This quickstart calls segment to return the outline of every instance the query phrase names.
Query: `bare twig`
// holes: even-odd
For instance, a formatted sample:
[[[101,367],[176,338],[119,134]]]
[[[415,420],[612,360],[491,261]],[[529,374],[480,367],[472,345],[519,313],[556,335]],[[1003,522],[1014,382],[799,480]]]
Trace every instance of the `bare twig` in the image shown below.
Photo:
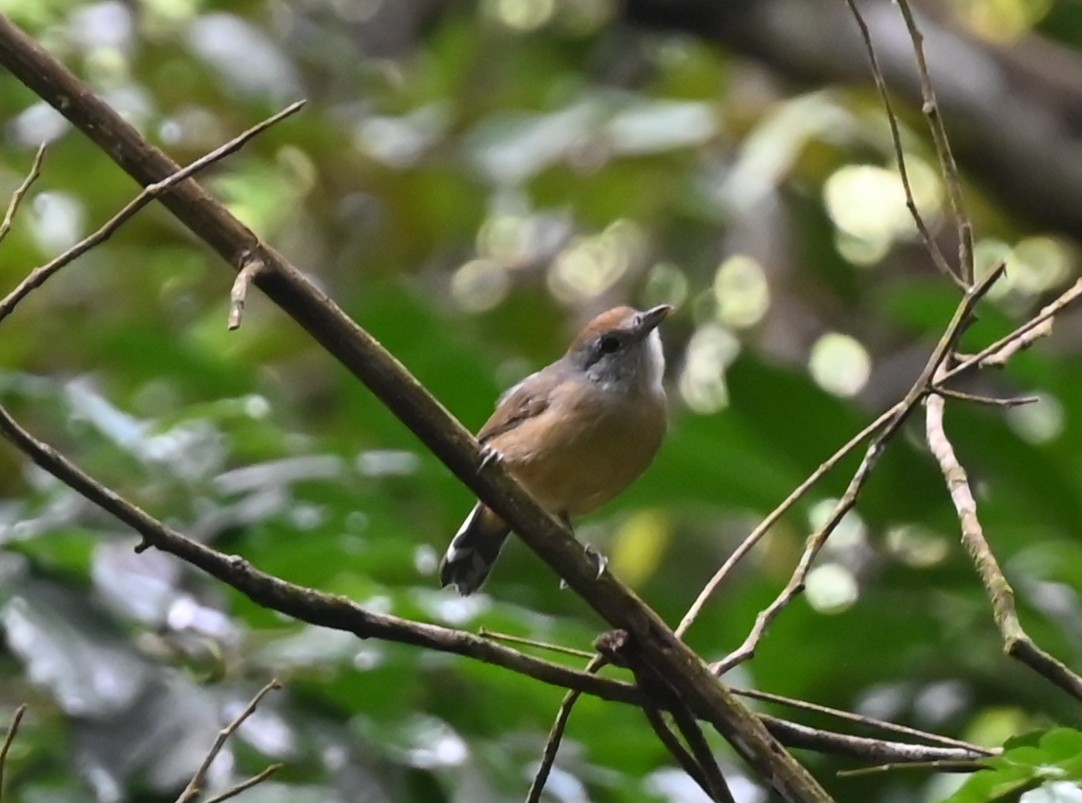
[[[1011,408],[1040,402],[1040,397],[1033,395],[1017,397],[1002,398],[970,393],[936,384],[930,389],[935,393],[945,397],[952,398],[963,401],[998,407]]]
[[[16,736],[19,727],[27,709],[26,704],[20,704],[15,710],[0,750],[0,803],[2,803],[4,794],[4,784],[8,754]]]
[[[664,678],[658,675],[640,660],[633,644],[625,631],[611,631],[600,636],[595,643],[601,655],[619,665],[628,667],[634,674],[637,686],[643,690],[647,699],[642,708],[655,734],[677,762],[711,800],[723,803],[734,803],[729,787],[693,715],[679,697],[679,691]],[[682,734],[687,747],[681,741],[662,712],[662,707],[670,713],[673,723]]]
[[[4,320],[29,293],[43,284],[53,275],[83,254],[110,238],[121,226],[152,201],[180,183],[238,150],[263,131],[300,110],[305,101],[298,101],[242,133],[206,155],[162,180],[148,185],[133,199],[96,231],[47,263],[31,271],[22,282],[0,301],[0,321]]]
[[[4,240],[10,231],[14,218],[25,197],[32,185],[40,175],[41,167],[47,148],[46,144],[42,143],[36,152],[29,172],[21,183],[12,194],[6,211],[0,226],[0,243]]]
[[[697,721],[689,710],[677,700],[671,707],[673,719],[688,745],[697,766],[701,767],[707,786],[708,793],[712,795],[713,799],[722,803],[735,803],[728,785]]]
[[[904,152],[902,146],[898,122],[866,21],[856,4],[855,0],[846,0],[860,31],[865,50],[876,87],[885,111],[891,135],[892,144],[906,199],[906,205],[925,246],[936,268],[960,288],[964,290],[968,283],[950,266],[918,210],[913,193]]]
[[[565,526],[549,514],[498,465],[479,472],[482,456],[475,438],[374,338],[363,330],[296,268],[269,247],[259,249],[267,268],[254,280],[262,292],[312,334],[321,345],[351,371],[441,460],[592,608],[613,627],[625,629],[637,638],[640,651],[656,672],[679,684],[687,704],[721,733],[747,763],[763,776],[782,799],[796,803],[822,803],[831,799],[807,770],[777,743],[758,719],[713,676],[701,658],[677,638],[658,615],[607,571],[598,578],[595,566]],[[64,115],[142,184],[162,181],[179,168],[50,54],[0,14],[0,64]],[[162,202],[192,231],[235,267],[241,256],[260,246],[258,237],[195,182],[187,180],[162,197]],[[251,569],[238,561],[229,576],[251,588]]]
[[[758,645],[772,621],[803,589],[806,576],[821,548],[842,519],[855,505],[858,494],[877,463],[888,441],[901,426],[913,409],[928,391],[941,364],[950,355],[969,320],[974,307],[1003,273],[1005,266],[1001,263],[976,284],[966,291],[944,333],[937,344],[920,375],[902,400],[891,409],[895,411],[869,445],[864,458],[854,474],[845,492],[835,505],[827,519],[806,541],[803,554],[787,585],[771,604],[758,615],[752,629],[741,646],[720,661],[711,665],[711,670],[720,675],[753,656]]]
[[[526,803],[538,803],[548,779],[573,708],[582,692],[571,690],[565,696],[558,710],[556,718],[550,730],[543,753],[533,780],[527,794]],[[594,655],[584,670],[588,675],[595,675],[607,664],[607,660],[599,655]]]
[[[771,512],[733,552],[702,590],[674,632],[682,638],[704,606],[738,562],[757,544],[783,515],[820,479],[865,440],[877,432],[903,409],[904,399],[888,409],[853,437],[806,479],[776,508]],[[1079,280],[1052,303],[1043,308],[1039,314],[978,353],[965,359],[945,373],[933,390],[956,396],[961,392],[944,389],[942,383],[984,364],[998,365],[1002,360],[1029,345],[1049,329],[1051,318],[1082,296],[1082,280]],[[1016,403],[1028,403],[1034,397],[1024,397]]]
[[[946,772],[974,772],[987,766],[983,760],[963,759],[938,759],[934,760],[906,763],[890,763],[869,767],[850,770],[842,770],[837,773],[838,777],[858,777],[885,773],[891,771],[903,769],[915,769],[927,771]]]
[[[1042,308],[1040,313],[1034,320],[1039,320],[1023,335],[1015,337],[996,350],[984,357],[981,361],[981,365],[998,367],[1002,365],[1016,353],[1031,346],[1038,339],[1052,334],[1053,318],[1062,308],[1071,303],[1082,294],[1082,278],[1051,303]]]
[[[961,278],[965,285],[971,285],[975,281],[972,226],[966,210],[960,176],[939,110],[939,106],[929,73],[923,47],[923,36],[914,18],[908,0],[897,0],[912,42],[920,81],[923,104],[922,111],[927,119],[947,189],[950,206],[959,241],[959,267]]]
[[[682,638],[705,604],[736,565],[810,487],[862,442],[876,432],[903,409],[901,402],[885,412],[856,435],[791,493],[789,497],[765,518],[728,558],[703,589],[676,629],[676,634]],[[875,81],[886,111],[909,209],[937,267],[957,284],[964,287],[964,283],[950,267],[925,226],[913,200],[900,139],[897,121],[866,23],[853,0],[846,0],[860,29]],[[957,376],[978,363],[989,365],[1000,364],[1014,353],[1050,331],[1052,317],[1082,294],[1082,279],[1069,291],[1044,309],[1039,316],[972,359],[964,361],[947,374],[945,378]],[[963,267],[971,261],[971,229],[964,215],[958,228],[968,236],[961,237]],[[958,174],[948,150],[949,161],[944,164],[944,171],[948,176]],[[1016,400],[1003,400],[996,403],[1007,405],[1029,403],[1035,397],[1026,397]],[[960,200],[960,192],[954,193],[958,186],[957,180],[952,186],[952,203]],[[961,395],[959,391],[947,390],[940,386],[934,389],[948,395]],[[927,81],[926,68],[922,76],[922,83]],[[923,52],[921,48],[919,61],[923,63]],[[983,400],[972,396],[973,401]]]
[[[946,746],[963,750],[973,755],[993,755],[995,751],[963,741],[851,712],[763,691],[742,689],[733,687],[733,692],[739,696],[784,705],[801,710],[812,711],[869,727],[922,739]]]
[[[230,312],[228,322],[228,329],[233,332],[240,327],[249,287],[257,275],[264,267],[263,261],[256,255],[251,255],[244,259],[241,268],[237,274],[231,289],[230,300]]]
[[[218,732],[215,741],[185,788],[177,798],[176,803],[189,803],[197,798],[202,792],[210,766],[220,753],[227,741],[237,730],[254,712],[265,696],[272,691],[278,690],[282,687],[277,680],[271,680],[254,696],[244,710],[228,724]]]
[[[803,725],[762,715],[765,726],[778,738],[791,747],[815,749],[820,752],[849,757],[857,760],[898,763],[906,763],[941,760],[975,760],[987,757],[987,753],[958,747],[918,745],[826,732],[821,732]],[[996,754],[1002,751],[991,751]]]
[[[655,734],[671,755],[690,778],[695,781],[705,794],[712,800],[719,800],[712,789],[703,767],[699,763],[684,746],[668,724],[658,708],[650,704],[642,706],[646,718]],[[731,801],[731,796],[727,799]]]
[[[1026,665],[1077,699],[1082,701],[1082,678],[1061,662],[1037,646],[1023,629],[1017,615],[1013,592],[986,539],[977,512],[977,505],[964,468],[958,459],[946,434],[943,421],[945,402],[941,396],[933,394],[926,400],[926,436],[929,447],[939,464],[960,522],[963,543],[972,560],[992,605],[994,621],[1002,637],[1005,652]]]
[[[267,767],[256,775],[242,782],[220,794],[209,799],[204,803],[222,803],[259,784],[281,769],[284,765],[280,763],[275,763]]]
[[[1008,334],[976,353],[965,357],[953,368],[945,373],[938,382],[941,384],[973,368],[987,365],[998,366],[1008,357],[1027,346],[1047,332],[1047,325],[1057,314],[1076,301],[1082,296],[1082,279],[1079,279],[1055,300],[1043,308],[1040,313],[1024,323]]]
[[[565,646],[492,631],[483,627],[477,632],[480,636],[502,642],[518,644],[586,659],[591,659],[595,657],[594,653]]]
[[[676,635],[682,638],[698,616],[705,604],[740,560],[749,552],[813,485],[865,440],[882,427],[899,410],[897,405],[882,414],[853,437],[821,465],[807,478],[746,537],[704,587],[675,630]]]

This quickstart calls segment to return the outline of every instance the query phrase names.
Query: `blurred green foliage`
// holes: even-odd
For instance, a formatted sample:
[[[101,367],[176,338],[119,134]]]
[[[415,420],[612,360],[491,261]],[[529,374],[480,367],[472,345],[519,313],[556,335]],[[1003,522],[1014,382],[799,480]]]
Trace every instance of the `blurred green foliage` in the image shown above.
[[[148,0],[144,3],[2,0],[0,6],[180,161],[190,161],[299,96],[309,105],[206,175],[206,186],[313,278],[470,427],[481,425],[501,389],[557,356],[580,321],[610,304],[675,302],[680,310],[665,326],[672,402],[671,436],[646,478],[578,529],[674,625],[733,547],[811,471],[909,386],[953,310],[958,293],[933,271],[904,216],[881,110],[871,94],[835,87],[793,89],[761,66],[689,39],[628,31],[605,0],[480,3]],[[436,560],[470,504],[470,496],[371,395],[268,302],[251,297],[239,332],[225,331],[231,272],[156,206],[32,295],[2,327],[0,398],[28,426],[100,479],[175,527],[282,577],[400,615],[587,648],[604,625],[522,546],[512,543],[483,595],[463,601],[436,587]],[[0,721],[24,701],[30,710],[8,759],[7,792],[25,803],[174,800],[221,725],[272,675],[285,682],[232,741],[211,776],[219,788],[281,760],[286,769],[242,798],[253,801],[494,801],[522,799],[562,692],[480,663],[310,628],[263,609],[160,553],[133,554],[134,536],[6,448],[0,450]],[[1077,780],[1077,715],[1049,685],[1003,656],[987,600],[962,549],[946,490],[914,420],[896,440],[818,564],[830,570],[778,619],[753,662],[731,674],[732,681],[992,745],[1037,728],[1062,725],[976,776],[951,800],[991,800],[1001,785],[1040,780],[1043,760]],[[950,402],[947,426],[977,488],[985,529],[1009,575],[1031,635],[1069,665],[1080,665],[1082,379],[1071,329],[969,387],[991,394],[1040,393],[1042,403],[1008,412]],[[131,179],[14,80],[0,81],[0,197],[15,189],[41,140],[51,141],[43,172],[2,247],[0,289],[101,224],[135,193]],[[586,699],[576,709],[549,788],[553,801],[698,800],[636,710]],[[781,521],[690,629],[689,642],[711,660],[734,648],[790,575],[805,537],[844,489],[860,454],[846,459]],[[973,350],[1003,334],[1077,272],[1076,245],[1012,225],[989,197],[968,186],[983,263],[1006,254],[1010,273],[963,342]],[[932,801],[945,799],[962,779],[914,772],[836,778],[852,762],[800,753],[840,801]],[[1066,1],[1025,5],[1024,25],[1082,44]],[[717,746],[743,802],[768,799],[724,745]],[[948,231],[936,171],[928,168],[923,207],[938,232]],[[904,130],[915,164],[935,164],[923,131]],[[990,4],[956,4],[977,30],[987,22],[973,7]],[[850,728],[811,716],[809,725]]]

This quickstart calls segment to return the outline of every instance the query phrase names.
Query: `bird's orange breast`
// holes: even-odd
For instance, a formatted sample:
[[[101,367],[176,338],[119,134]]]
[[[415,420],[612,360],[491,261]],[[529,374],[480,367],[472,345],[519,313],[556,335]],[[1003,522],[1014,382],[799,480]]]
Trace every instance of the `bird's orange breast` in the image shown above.
[[[665,399],[660,392],[640,392],[632,395],[617,393],[585,380],[567,380],[554,389],[545,410],[508,431],[493,438],[489,443],[500,455],[503,464],[544,507],[554,514],[576,516],[591,512],[620,493],[644,471],[653,459],[663,439],[667,423]]]

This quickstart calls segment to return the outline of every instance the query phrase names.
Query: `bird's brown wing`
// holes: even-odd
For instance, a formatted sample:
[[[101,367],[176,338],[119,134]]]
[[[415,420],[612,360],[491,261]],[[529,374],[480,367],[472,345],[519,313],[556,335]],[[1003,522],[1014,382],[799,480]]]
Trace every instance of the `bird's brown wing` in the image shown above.
[[[544,370],[528,377],[507,391],[500,399],[496,410],[477,434],[477,439],[481,444],[485,444],[492,439],[515,428],[523,422],[542,413],[550,405],[550,392],[553,382]]]

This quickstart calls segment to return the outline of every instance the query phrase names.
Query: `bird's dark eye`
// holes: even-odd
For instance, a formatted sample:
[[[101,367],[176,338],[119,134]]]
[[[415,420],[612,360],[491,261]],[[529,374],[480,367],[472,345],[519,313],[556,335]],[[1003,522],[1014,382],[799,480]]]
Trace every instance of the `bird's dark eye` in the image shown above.
[[[605,335],[600,338],[599,346],[601,353],[610,354],[615,352],[620,348],[621,344],[620,339],[614,335]]]

